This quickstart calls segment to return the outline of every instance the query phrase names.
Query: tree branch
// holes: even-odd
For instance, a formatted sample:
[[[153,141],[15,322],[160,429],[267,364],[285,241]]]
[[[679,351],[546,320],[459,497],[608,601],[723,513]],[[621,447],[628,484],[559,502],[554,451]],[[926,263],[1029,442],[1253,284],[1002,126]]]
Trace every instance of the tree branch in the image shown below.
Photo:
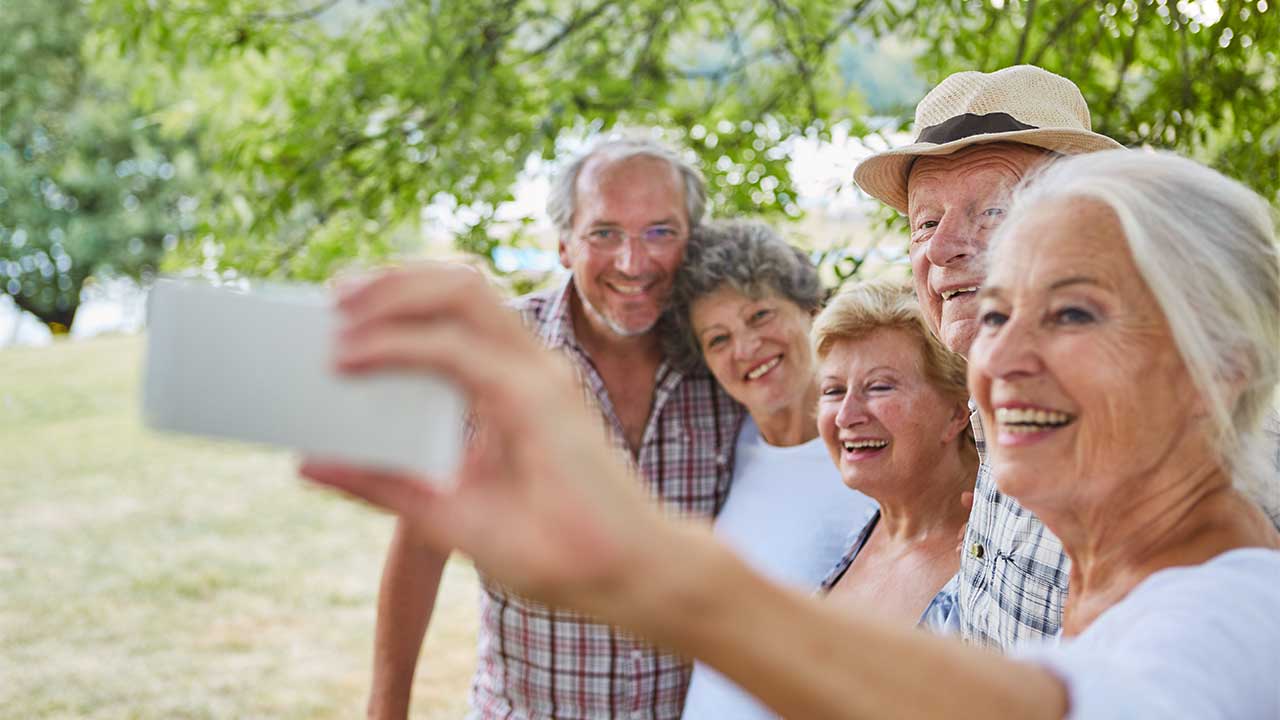
[[[585,12],[578,13],[563,25],[559,33],[549,39],[540,46],[529,52],[524,59],[528,59],[545,54],[559,45],[584,26],[592,22],[611,6],[615,4],[615,0],[602,0],[596,6]]]
[[[1082,0],[1068,13],[1063,16],[1050,31],[1045,40],[1029,61],[1033,65],[1039,65],[1044,53],[1055,44],[1057,40],[1068,27],[1074,26],[1085,9],[1090,5],[1092,0]]]
[[[1014,65],[1022,64],[1030,32],[1033,25],[1037,4],[1037,0],[1028,0],[1026,16],[1024,23],[1024,27],[1020,37],[1018,46],[1013,63],[1010,63]]]
[[[253,21],[258,22],[292,23],[315,18],[337,5],[340,0],[323,0],[312,7],[288,13],[279,14],[263,13],[249,13],[248,18]]]

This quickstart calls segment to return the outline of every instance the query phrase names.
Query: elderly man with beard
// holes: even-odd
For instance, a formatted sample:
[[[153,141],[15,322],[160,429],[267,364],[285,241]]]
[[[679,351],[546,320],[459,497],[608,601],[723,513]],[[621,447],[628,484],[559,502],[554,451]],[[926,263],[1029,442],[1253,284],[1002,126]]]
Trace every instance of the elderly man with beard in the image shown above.
[[[858,165],[853,178],[864,191],[906,215],[910,224],[910,255],[916,294],[931,327],[948,348],[966,357],[978,329],[977,292],[985,280],[984,252],[995,227],[1001,222],[1010,192],[1028,173],[1057,156],[1120,148],[1117,142],[1092,131],[1088,108],[1078,88],[1070,81],[1037,67],[1022,65],[990,73],[960,72],[945,79],[917,105],[915,143],[871,156]],[[1034,515],[996,488],[986,452],[982,424],[976,412],[970,417],[981,460],[971,514],[962,547],[959,596],[960,617],[964,638],[1008,649],[1024,640],[1055,636],[1059,629],[1071,569],[1061,544]]]
[[[668,364],[655,331],[692,229],[703,218],[707,194],[700,173],[665,146],[646,140],[622,139],[602,142],[571,162],[553,184],[547,209],[560,234],[559,255],[570,276],[556,287],[516,299],[513,304],[544,345],[564,352],[574,363],[589,401],[595,402],[618,451],[626,456],[649,490],[674,516],[712,516],[721,503],[731,476],[731,454],[743,412],[705,371],[684,374]],[[687,660],[656,650],[619,629],[522,597],[482,577],[478,663],[471,691],[471,718],[564,719],[638,717],[674,720],[681,714],[690,671]],[[414,671],[447,556],[433,551],[403,522],[398,525],[386,561],[380,593],[369,717],[402,718],[407,715]],[[411,267],[397,272],[404,293],[411,293],[418,275]]]

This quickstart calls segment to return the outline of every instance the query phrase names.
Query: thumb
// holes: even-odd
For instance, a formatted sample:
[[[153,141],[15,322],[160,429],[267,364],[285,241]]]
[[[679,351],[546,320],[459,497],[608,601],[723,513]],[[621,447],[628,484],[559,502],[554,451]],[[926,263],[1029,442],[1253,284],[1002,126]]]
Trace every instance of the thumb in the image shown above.
[[[416,524],[431,523],[441,514],[445,496],[433,489],[427,480],[408,474],[358,468],[342,464],[307,459],[303,462],[299,469],[300,474],[315,484],[333,489],[383,510],[400,516]]]

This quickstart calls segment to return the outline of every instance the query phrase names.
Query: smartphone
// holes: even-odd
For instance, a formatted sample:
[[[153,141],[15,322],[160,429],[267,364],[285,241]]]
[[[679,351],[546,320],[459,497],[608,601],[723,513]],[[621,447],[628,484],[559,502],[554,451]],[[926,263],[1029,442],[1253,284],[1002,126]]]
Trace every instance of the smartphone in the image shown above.
[[[332,294],[326,288],[311,285],[215,286],[195,280],[158,279],[147,298],[147,340],[143,387],[143,421],[153,429],[254,442],[296,450],[310,456],[379,469],[417,473],[437,483],[447,483],[462,454],[467,410],[463,396],[448,382],[426,374],[402,371],[338,375],[332,361],[338,319]]]

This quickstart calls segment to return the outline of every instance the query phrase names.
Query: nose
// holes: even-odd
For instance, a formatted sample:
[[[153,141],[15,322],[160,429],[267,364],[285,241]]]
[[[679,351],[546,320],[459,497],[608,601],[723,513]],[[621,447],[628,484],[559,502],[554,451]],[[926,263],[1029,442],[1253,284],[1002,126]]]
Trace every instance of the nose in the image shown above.
[[[627,236],[623,241],[614,258],[615,269],[628,276],[637,277],[644,274],[650,259],[647,249],[641,239],[635,237]]]
[[[855,392],[847,392],[844,397],[835,418],[836,425],[840,428],[849,428],[869,422],[870,416],[865,405]]]
[[[755,331],[748,329],[743,329],[734,333],[733,346],[734,361],[743,362],[753,360],[760,343],[759,338]]]
[[[981,332],[974,340],[970,354],[970,363],[974,371],[991,379],[1012,380],[1033,376],[1043,369],[1042,359],[1039,355],[1040,340],[1037,336],[1037,330],[1029,320],[1023,320],[1012,314],[1005,322],[993,332]]]
[[[985,232],[979,223],[967,213],[957,210],[949,210],[944,215],[929,240],[926,255],[930,263],[937,267],[948,267],[978,255],[981,251],[981,243],[985,241]]]

